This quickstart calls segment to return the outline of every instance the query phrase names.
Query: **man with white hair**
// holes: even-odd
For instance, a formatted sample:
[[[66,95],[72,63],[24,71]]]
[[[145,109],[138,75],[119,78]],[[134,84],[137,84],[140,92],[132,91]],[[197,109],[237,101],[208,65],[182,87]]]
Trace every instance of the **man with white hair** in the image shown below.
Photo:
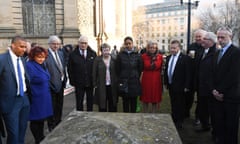
[[[87,105],[87,111],[92,111],[93,109],[93,92],[92,73],[93,63],[96,56],[96,52],[92,49],[90,47],[88,44],[88,38],[85,36],[81,36],[79,39],[77,48],[75,48],[73,52],[70,54],[68,64],[68,72],[70,83],[71,85],[75,87],[76,103],[76,110],[79,111],[83,111],[83,102],[85,93],[86,93]]]
[[[53,116],[48,119],[48,127],[49,131],[51,131],[60,123],[62,118],[63,103],[64,87],[65,89],[67,79],[65,69],[65,63],[64,56],[61,50],[60,49],[61,45],[61,41],[59,37],[55,35],[53,35],[49,37],[48,41],[49,49],[48,47],[48,52],[49,54],[47,59],[46,60],[46,66],[50,74],[50,84],[52,100],[53,109],[54,113]]]
[[[217,37],[213,32],[206,32],[206,33],[203,37],[201,44],[204,49],[205,50],[196,57],[198,64],[197,62],[196,66],[196,87],[198,98],[199,118],[201,123],[201,127],[196,127],[197,132],[202,132],[209,131],[210,129],[210,118],[211,108],[208,106],[212,106],[212,96],[211,92],[212,84],[212,70],[213,56],[216,51],[216,47]],[[212,122],[211,123],[213,126],[214,124],[212,117],[211,118]],[[213,133],[215,133],[214,130]]]
[[[190,91],[186,93],[186,102],[185,113],[185,117],[190,117],[190,111],[193,104],[195,91],[196,87],[195,83],[196,77],[196,72],[195,70],[198,62],[197,61],[196,57],[197,57],[202,54],[204,50],[202,46],[201,47],[201,43],[203,39],[203,37],[206,33],[206,31],[202,29],[197,29],[194,33],[194,43],[191,44],[187,49],[187,53],[191,58],[191,68],[192,82],[191,86]],[[198,105],[196,106],[195,115],[195,120],[194,124],[197,125],[201,124],[200,123],[198,113]]]
[[[239,125],[240,105],[240,66],[239,68],[240,60],[240,49],[232,44],[232,30],[226,27],[220,27],[217,32],[217,36],[218,42],[221,47],[218,52],[214,54],[213,71],[213,85],[212,92],[214,100],[214,111],[216,131],[216,144],[238,144],[238,129]]]

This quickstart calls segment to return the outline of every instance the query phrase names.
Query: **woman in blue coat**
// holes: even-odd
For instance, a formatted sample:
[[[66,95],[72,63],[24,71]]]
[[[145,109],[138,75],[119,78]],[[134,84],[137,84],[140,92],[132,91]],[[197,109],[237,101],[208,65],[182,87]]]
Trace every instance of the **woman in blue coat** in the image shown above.
[[[29,56],[29,60],[26,65],[27,67],[27,72],[29,76],[30,81],[31,95],[30,116],[29,115],[30,124],[30,128],[33,135],[35,139],[36,144],[40,143],[40,141],[44,139],[44,122],[47,118],[53,114],[52,103],[50,91],[50,86],[49,84],[50,76],[48,71],[44,65],[44,62],[48,55],[48,54],[47,50],[39,46],[35,46],[30,52]]]

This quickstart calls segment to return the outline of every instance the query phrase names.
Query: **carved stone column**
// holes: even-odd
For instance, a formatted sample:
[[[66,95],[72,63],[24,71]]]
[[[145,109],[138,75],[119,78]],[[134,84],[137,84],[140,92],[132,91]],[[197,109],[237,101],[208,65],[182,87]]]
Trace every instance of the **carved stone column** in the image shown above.
[[[65,44],[67,43],[76,44],[78,39],[80,35],[78,23],[78,15],[77,0],[64,0],[64,27],[62,33],[63,40]]]

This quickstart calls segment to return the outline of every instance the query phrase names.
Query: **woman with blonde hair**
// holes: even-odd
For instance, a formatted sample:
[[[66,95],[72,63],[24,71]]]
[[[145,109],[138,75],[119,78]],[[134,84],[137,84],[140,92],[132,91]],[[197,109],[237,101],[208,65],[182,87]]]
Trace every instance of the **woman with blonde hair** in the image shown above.
[[[156,112],[157,108],[157,105],[159,105],[162,99],[162,84],[161,75],[163,62],[163,58],[161,54],[158,53],[158,48],[157,43],[151,42],[150,42],[147,44],[146,51],[147,52],[142,55],[143,65],[142,82],[141,80],[142,88],[142,94],[140,98],[143,104],[143,112],[149,112],[153,113]],[[149,104],[152,104],[152,109],[150,109]]]

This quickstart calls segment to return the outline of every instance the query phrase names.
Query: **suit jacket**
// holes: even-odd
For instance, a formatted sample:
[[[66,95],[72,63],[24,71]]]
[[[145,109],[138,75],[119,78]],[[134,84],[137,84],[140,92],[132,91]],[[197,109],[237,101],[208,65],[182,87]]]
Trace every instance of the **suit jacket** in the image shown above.
[[[7,113],[11,111],[13,107],[15,99],[15,98],[17,95],[18,86],[17,85],[16,72],[15,74],[14,68],[9,51],[7,51],[7,52],[0,55],[0,112],[3,113]],[[25,80],[27,88],[27,91],[29,88],[29,80],[27,74],[25,70]],[[22,61],[25,69],[25,63],[22,57]]]
[[[183,92],[184,90],[184,88],[190,88],[191,80],[190,62],[190,58],[182,53],[181,52],[176,63],[172,78],[172,82],[171,87],[175,92]],[[166,59],[166,63],[164,73],[164,83],[169,89],[170,84],[169,83],[168,76],[168,72],[169,62],[171,55],[168,55]]]
[[[60,70],[59,69],[54,57],[50,51],[49,49],[48,52],[48,57],[45,62],[47,68],[50,74],[50,86],[51,90],[55,92],[59,92],[60,90],[66,86],[66,82],[67,80],[65,68],[66,67],[64,57],[63,52],[59,50],[57,52],[62,64],[63,68],[63,78],[62,80],[62,75]]]
[[[216,51],[216,45],[213,45],[213,46],[209,48],[209,50],[207,54],[204,58],[202,58],[203,54],[203,52],[199,57],[195,58],[197,59],[196,74],[196,85],[197,91],[199,96],[211,96],[212,86],[212,73],[213,57]]]
[[[215,53],[214,57],[213,72],[213,89],[215,89],[221,93],[224,94],[224,101],[227,102],[236,103],[240,103],[240,56],[240,49],[236,47],[233,45],[231,45],[224,54],[218,64],[217,62],[219,51]]]
[[[70,54],[68,64],[68,73],[71,86],[72,85],[76,87],[87,87],[91,86],[92,88],[92,69],[94,60],[96,56],[96,52],[94,51],[89,47],[87,49],[87,54],[86,59],[81,55],[78,47]]]

